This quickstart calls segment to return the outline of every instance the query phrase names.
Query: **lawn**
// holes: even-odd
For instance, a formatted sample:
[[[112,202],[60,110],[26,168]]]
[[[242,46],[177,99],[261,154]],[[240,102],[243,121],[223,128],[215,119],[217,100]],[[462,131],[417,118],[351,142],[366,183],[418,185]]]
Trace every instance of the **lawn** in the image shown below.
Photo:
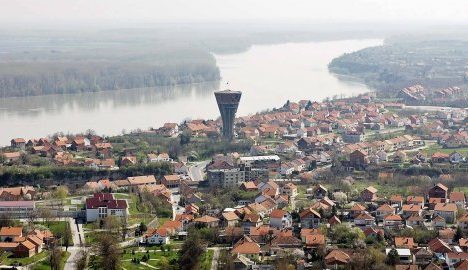
[[[34,270],[50,270],[51,268],[48,258],[36,264],[31,268]],[[70,255],[70,252],[63,251],[61,255],[61,264],[60,269],[64,269],[65,264]]]
[[[460,153],[460,154],[464,156],[468,156],[468,147],[460,148],[441,148],[443,147],[437,144],[435,144],[430,146],[423,150],[429,155],[431,155],[436,152],[440,152],[448,154],[450,154],[455,151]]]
[[[96,243],[98,239],[101,234],[106,234],[110,232],[104,231],[92,231],[90,232],[85,233],[85,240],[86,246],[90,246]],[[119,235],[115,235],[116,242],[120,242],[121,238],[121,236]]]
[[[43,226],[49,229],[54,235],[54,236],[63,235],[64,235],[66,226],[69,226],[69,222],[67,221],[49,221],[48,223],[40,222],[35,222],[35,224],[38,224]],[[74,246],[72,234],[70,234],[69,240],[70,246]]]
[[[5,265],[16,265],[25,266],[38,261],[47,257],[50,254],[46,251],[45,251],[31,257],[23,258],[15,258],[11,255],[8,257],[4,259],[3,259],[1,263]]]
[[[171,251],[167,251],[161,252],[159,246],[154,246],[154,249],[149,249],[149,253],[143,252],[137,252],[133,255],[131,250],[139,251],[135,248],[129,248],[125,249],[125,253],[122,254],[122,260],[127,263],[129,267],[134,266],[139,266],[139,265],[131,262],[131,259],[134,258],[141,260],[144,255],[149,254],[150,258],[146,263],[152,266],[157,267],[161,267],[160,262],[161,260],[165,260],[169,263],[172,261],[177,261],[179,257],[178,251],[175,250]],[[139,268],[142,269],[148,269],[146,268]],[[129,269],[129,268],[124,266],[125,268]],[[142,265],[141,265],[143,267],[147,267]]]

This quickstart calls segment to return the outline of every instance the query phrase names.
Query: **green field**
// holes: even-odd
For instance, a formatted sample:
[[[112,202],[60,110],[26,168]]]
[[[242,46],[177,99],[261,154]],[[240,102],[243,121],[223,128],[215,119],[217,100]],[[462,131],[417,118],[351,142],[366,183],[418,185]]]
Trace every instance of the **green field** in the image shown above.
[[[15,258],[11,255],[6,258],[2,259],[1,264],[8,265],[14,265],[25,266],[30,264],[35,263],[40,260],[44,259],[50,254],[46,251],[45,251],[31,257],[23,258]]]
[[[448,154],[450,154],[456,151],[457,152],[466,157],[468,156],[468,147],[460,148],[442,148],[442,146],[435,144],[434,144],[423,150],[429,155],[431,155],[436,152],[440,152]]]

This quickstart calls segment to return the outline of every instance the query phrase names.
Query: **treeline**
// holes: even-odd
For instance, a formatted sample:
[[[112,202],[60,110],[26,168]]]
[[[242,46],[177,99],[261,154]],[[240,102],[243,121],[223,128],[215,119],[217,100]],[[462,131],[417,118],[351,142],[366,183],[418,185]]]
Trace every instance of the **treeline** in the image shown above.
[[[69,166],[65,167],[49,166],[32,167],[28,166],[8,166],[0,167],[0,185],[5,186],[22,184],[39,185],[55,184],[64,183],[71,184],[74,182],[80,183],[94,179],[100,179],[104,178],[113,179],[122,179],[130,176],[147,175],[154,175],[157,177],[173,172],[170,164],[164,163],[150,163],[148,164],[142,164],[131,166],[122,167],[118,170],[113,171],[103,170],[97,170],[87,167]]]
[[[0,97],[29,96],[55,94],[65,94],[111,90],[139,88],[180,84],[194,83],[219,80],[220,76],[219,70],[208,54],[206,61],[202,60],[190,63],[157,64],[143,63],[127,63],[118,61],[112,62],[103,61],[75,62],[46,62],[0,63]]]

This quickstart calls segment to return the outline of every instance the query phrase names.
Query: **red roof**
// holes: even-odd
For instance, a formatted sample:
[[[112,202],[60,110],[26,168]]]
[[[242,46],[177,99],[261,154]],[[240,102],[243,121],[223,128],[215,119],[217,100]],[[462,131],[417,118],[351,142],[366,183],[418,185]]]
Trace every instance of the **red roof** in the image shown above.
[[[95,209],[101,207],[105,207],[111,209],[125,209],[128,207],[127,202],[126,200],[122,200],[122,199],[117,200],[113,198],[112,194],[108,193],[95,193],[93,197],[89,198],[86,199],[86,208],[89,209]]]

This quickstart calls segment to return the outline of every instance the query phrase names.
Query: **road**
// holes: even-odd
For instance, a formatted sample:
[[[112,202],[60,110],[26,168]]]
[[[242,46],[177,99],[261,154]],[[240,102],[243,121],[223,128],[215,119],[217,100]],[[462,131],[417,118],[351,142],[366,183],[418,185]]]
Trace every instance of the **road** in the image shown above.
[[[206,161],[198,162],[188,167],[188,176],[194,181],[202,181],[204,180],[205,170],[206,165],[210,163],[210,159]]]
[[[74,245],[68,248],[68,252],[70,252],[70,255],[65,264],[64,269],[67,270],[74,270],[75,268],[75,263],[78,258],[80,251],[86,249],[84,244],[84,238],[85,240],[82,224],[77,224],[75,223],[75,219],[71,218],[68,218],[72,234],[73,241]]]

